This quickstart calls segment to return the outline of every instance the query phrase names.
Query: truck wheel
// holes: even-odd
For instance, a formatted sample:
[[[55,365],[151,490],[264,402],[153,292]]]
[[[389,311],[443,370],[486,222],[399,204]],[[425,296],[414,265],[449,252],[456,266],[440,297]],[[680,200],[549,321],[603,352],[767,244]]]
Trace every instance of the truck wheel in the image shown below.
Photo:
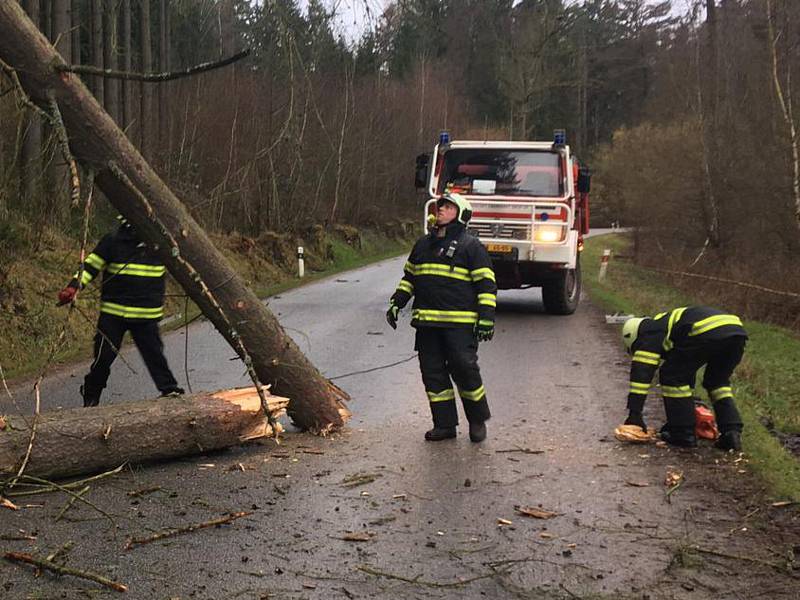
[[[562,315],[568,315],[574,313],[577,308],[579,302],[581,290],[581,274],[580,263],[577,261],[575,269],[567,269],[562,271],[557,278],[544,284],[542,288],[542,294],[544,306],[546,311],[551,314]]]

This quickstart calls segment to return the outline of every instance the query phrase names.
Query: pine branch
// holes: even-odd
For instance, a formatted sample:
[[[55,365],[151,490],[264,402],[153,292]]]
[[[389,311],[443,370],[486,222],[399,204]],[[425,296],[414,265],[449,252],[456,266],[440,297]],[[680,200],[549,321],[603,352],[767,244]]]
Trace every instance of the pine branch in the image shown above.
[[[157,73],[142,73],[101,68],[88,65],[56,65],[56,71],[67,72],[83,75],[92,75],[106,78],[158,83],[170,81],[188,77],[227,66],[246,57],[252,52],[249,48],[219,61],[202,63],[180,71]]]

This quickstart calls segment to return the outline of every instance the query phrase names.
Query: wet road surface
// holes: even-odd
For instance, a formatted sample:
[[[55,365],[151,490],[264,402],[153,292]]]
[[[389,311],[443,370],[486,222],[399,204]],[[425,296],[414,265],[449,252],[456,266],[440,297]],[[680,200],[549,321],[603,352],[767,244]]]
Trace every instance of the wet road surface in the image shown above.
[[[68,565],[102,573],[128,585],[130,598],[747,598],[797,598],[797,581],[769,566],[789,542],[771,532],[769,522],[753,524],[752,506],[735,505],[735,491],[748,481],[739,458],[706,448],[693,452],[618,444],[610,433],[625,416],[627,365],[614,329],[604,324],[602,313],[584,300],[575,316],[557,317],[544,314],[538,290],[500,292],[496,339],[480,347],[480,361],[492,414],[487,442],[475,445],[460,429],[458,438],[434,444],[421,440],[431,421],[413,350],[413,333],[405,314],[396,333],[384,323],[383,313],[405,262],[401,257],[327,279],[269,299],[270,307],[314,363],[352,396],[353,417],[346,431],[329,439],[288,432],[280,445],[265,441],[208,455],[130,469],[93,486],[87,498],[107,515],[77,504],[58,523],[54,519],[66,501],[60,494],[15,499],[33,505],[17,512],[0,511],[0,536],[35,534],[36,540],[3,540],[0,549],[49,553],[72,540]],[[249,384],[239,361],[210,324],[201,322],[189,328],[188,353],[189,377],[195,392]],[[34,577],[29,568],[0,563],[2,598],[107,596],[115,593],[73,578]],[[136,376],[118,359],[103,402],[117,402],[154,396],[155,390],[130,343],[124,355]],[[78,388],[87,364],[63,370],[43,384],[43,410],[79,405]],[[123,551],[126,538],[216,518],[237,510],[253,513],[235,522]],[[166,335],[167,355],[179,381],[183,381],[185,332]],[[671,467],[684,471],[687,482],[667,498],[663,479]],[[515,510],[516,506],[541,508],[557,514],[548,520],[524,517]],[[660,425],[662,410],[651,398],[647,417]],[[709,548],[757,559],[745,561],[710,554]],[[28,408],[25,388],[14,390],[23,410]],[[393,367],[347,376],[404,360]],[[15,411],[5,401],[0,413]]]

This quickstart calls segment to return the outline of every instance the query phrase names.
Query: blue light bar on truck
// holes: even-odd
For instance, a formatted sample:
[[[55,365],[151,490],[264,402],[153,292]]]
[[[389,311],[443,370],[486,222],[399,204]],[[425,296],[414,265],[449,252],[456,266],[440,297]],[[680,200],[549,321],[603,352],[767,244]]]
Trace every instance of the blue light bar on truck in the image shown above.
[[[448,131],[441,131],[439,135],[439,145],[445,145],[449,144],[450,140],[450,135]]]

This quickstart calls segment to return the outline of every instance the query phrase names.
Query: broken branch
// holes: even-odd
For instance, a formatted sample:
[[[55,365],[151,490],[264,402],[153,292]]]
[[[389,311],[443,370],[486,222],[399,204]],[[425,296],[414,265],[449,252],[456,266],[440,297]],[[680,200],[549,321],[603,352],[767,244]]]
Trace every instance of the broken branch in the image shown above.
[[[246,49],[219,61],[201,63],[182,71],[178,71],[158,73],[143,73],[100,68],[88,65],[56,65],[56,70],[63,72],[68,72],[83,75],[90,75],[113,79],[120,79],[145,82],[165,82],[187,77],[224,67],[246,57],[251,53],[251,49]]]
[[[126,592],[128,589],[126,585],[111,580],[101,575],[90,572],[58,565],[45,559],[39,558],[28,553],[16,552],[7,552],[4,556],[5,560],[30,564],[42,569],[50,571],[60,575],[68,575],[92,581],[120,592]]]
[[[70,509],[77,499],[81,499],[83,495],[87,493],[90,489],[90,486],[86,486],[74,495],[76,496],[71,496],[59,512],[55,519],[56,522],[60,520],[69,509]]]
[[[142,545],[163,539],[195,531],[206,528],[224,524],[245,516],[252,514],[251,512],[237,512],[224,517],[196,524],[192,524],[184,527],[167,529],[145,538],[130,538],[123,549],[128,550],[137,545]]]

